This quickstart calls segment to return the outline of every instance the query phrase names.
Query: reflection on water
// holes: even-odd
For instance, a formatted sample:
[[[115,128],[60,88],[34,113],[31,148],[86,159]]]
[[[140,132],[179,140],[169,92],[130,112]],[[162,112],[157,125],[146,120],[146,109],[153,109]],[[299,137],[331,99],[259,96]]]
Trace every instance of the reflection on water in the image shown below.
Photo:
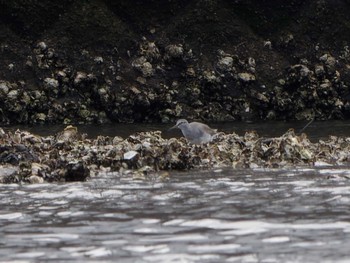
[[[51,261],[108,262],[345,262],[349,260],[350,232],[350,182],[346,179],[327,179],[328,176],[337,174],[350,175],[350,170],[345,167],[332,168],[274,170],[272,169],[242,170],[229,169],[206,171],[195,171],[188,173],[172,173],[167,181],[150,180],[144,181],[133,179],[125,175],[110,173],[85,183],[22,185],[0,185],[0,261],[39,262]]]

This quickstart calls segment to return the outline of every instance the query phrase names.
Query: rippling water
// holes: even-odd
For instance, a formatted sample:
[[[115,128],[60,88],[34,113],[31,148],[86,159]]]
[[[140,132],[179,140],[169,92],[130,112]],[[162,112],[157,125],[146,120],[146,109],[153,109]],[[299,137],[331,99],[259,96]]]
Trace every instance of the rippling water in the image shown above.
[[[111,173],[84,183],[20,185],[0,185],[0,262],[16,261],[21,262],[55,262],[59,261],[96,262],[349,262],[350,232],[350,179],[328,179],[329,176],[345,175],[350,177],[350,169],[344,167],[332,168],[270,170],[241,170],[229,169],[205,171],[192,171],[188,173],[173,173],[165,182],[158,179],[138,180],[127,175]]]

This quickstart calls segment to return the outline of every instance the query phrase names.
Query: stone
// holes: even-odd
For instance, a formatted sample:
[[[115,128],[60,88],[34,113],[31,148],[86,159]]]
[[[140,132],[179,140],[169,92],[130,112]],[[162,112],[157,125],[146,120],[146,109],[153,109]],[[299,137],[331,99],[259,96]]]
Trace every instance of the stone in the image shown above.
[[[253,74],[245,72],[241,73],[238,73],[238,77],[241,81],[245,82],[249,82],[257,80],[256,79],[256,78]]]

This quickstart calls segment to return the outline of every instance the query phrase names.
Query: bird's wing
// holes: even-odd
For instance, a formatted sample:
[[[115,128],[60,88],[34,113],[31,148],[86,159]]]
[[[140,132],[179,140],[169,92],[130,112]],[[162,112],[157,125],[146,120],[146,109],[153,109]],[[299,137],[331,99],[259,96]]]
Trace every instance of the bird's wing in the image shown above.
[[[213,129],[208,126],[208,125],[200,123],[202,125],[203,129],[204,130],[211,135],[213,135],[217,133],[217,129]]]

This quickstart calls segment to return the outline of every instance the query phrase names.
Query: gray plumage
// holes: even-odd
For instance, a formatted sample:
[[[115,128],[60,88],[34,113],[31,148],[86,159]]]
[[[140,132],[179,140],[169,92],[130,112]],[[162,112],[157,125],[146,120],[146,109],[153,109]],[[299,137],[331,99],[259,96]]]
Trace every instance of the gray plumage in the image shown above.
[[[207,125],[202,123],[196,122],[194,122],[188,123],[188,121],[184,119],[179,119],[176,124],[176,125],[171,128],[171,129],[178,128],[182,131],[182,133],[187,140],[191,143],[195,144],[199,144],[206,143],[210,142],[217,131],[213,129],[212,129]]]

